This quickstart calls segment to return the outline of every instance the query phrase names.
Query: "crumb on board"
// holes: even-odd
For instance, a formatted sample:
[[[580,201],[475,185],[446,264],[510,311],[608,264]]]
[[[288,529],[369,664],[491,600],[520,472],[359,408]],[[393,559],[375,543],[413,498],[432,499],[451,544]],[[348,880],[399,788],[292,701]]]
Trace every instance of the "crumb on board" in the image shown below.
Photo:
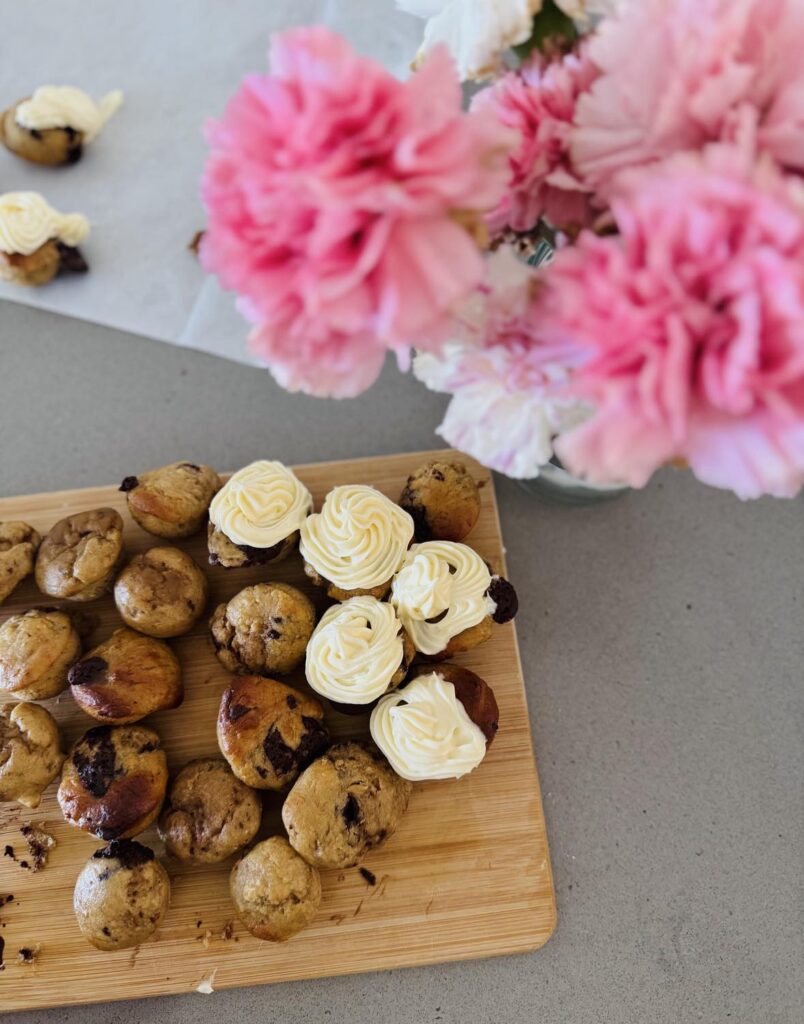
[[[330,916],[330,920],[334,922],[336,926],[341,924],[345,918],[343,914],[334,914]]]
[[[224,926],[221,932],[221,939],[225,941],[230,940],[233,936],[235,927],[234,922],[230,920]]]
[[[33,872],[37,872],[45,867],[51,850],[57,845],[54,836],[45,827],[45,823],[33,823],[29,822],[24,824],[19,828],[28,846],[30,857],[30,863],[26,860],[19,860],[20,867],[27,868]]]
[[[188,250],[198,257],[201,242],[205,234],[205,230],[199,230],[194,235],[188,246]]]
[[[372,886],[376,885],[376,875],[372,872],[364,867],[360,867],[359,871],[362,876],[368,884],[368,885]]]
[[[4,848],[4,856],[12,859],[16,859],[15,854],[14,848],[10,844],[6,844]]]
[[[217,967],[212,972],[209,977],[203,979],[196,987],[195,991],[201,994],[211,994],[215,991],[213,983],[217,972]]]
[[[32,947],[21,947],[18,951],[18,962],[23,965],[31,965],[35,964],[41,950],[41,944],[37,944]]]
[[[206,929],[202,937],[198,937],[201,939],[204,949],[208,949],[211,941],[213,937],[213,933],[210,929]]]
[[[198,919],[195,925],[196,929],[199,929],[203,923],[201,919]]]

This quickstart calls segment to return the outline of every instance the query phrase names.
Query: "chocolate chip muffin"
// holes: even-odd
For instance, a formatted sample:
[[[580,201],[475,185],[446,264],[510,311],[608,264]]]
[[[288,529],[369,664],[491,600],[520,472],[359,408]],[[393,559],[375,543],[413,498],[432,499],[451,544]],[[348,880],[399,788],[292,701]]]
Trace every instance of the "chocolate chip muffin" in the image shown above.
[[[230,891],[237,915],[255,937],[266,941],[283,942],[310,924],[321,902],[321,885],[319,873],[296,853],[284,837],[274,836],[258,844],[233,867],[230,877]]]
[[[40,590],[49,596],[77,601],[95,600],[107,591],[123,558],[123,522],[121,516],[112,508],[99,508],[66,517],[52,527],[39,548],[35,566],[35,579]]]
[[[188,554],[175,547],[155,547],[134,557],[118,576],[114,588],[114,600],[121,617],[127,625],[150,636],[163,638],[179,636],[189,631],[204,612],[208,595],[208,584],[204,573]]]
[[[67,683],[68,669],[80,655],[81,640],[69,615],[54,609],[32,609],[24,613],[10,616],[0,627],[0,692],[22,700],[43,700],[54,696],[63,690]]]
[[[164,799],[168,777],[166,758],[157,733],[140,725],[118,727],[102,726],[91,729],[75,743],[66,759],[57,798],[68,823],[91,833],[104,840],[129,838],[143,831],[156,819]]]
[[[73,907],[81,933],[93,946],[106,951],[124,949],[139,945],[154,934],[165,916],[170,900],[170,882],[168,874],[155,857],[153,850],[132,840],[125,839],[113,841],[93,854],[79,874],[74,890]]]
[[[172,782],[164,809],[159,819],[159,831],[169,854],[183,862],[216,863],[224,860],[249,844],[258,832],[261,823],[262,805],[259,795],[234,776],[224,759],[200,758],[186,764]]]
[[[71,668],[68,677],[73,697],[80,708],[91,717],[110,725],[130,724],[158,711],[178,707],[183,699],[183,687],[180,663],[175,655],[165,643],[124,628],[115,631],[111,637],[90,651]]]
[[[304,659],[306,648],[315,627],[315,609],[308,597],[295,587],[282,583],[260,583],[243,589],[228,602],[217,607],[209,624],[218,658],[229,671],[267,675],[288,673]]]
[[[35,704],[22,703],[14,706],[9,704],[0,706],[0,802],[14,800],[32,809],[39,805],[42,793],[58,774],[64,759],[60,746],[59,732],[56,722],[44,708]]]
[[[462,462],[434,460],[419,467],[408,478],[399,500],[399,505],[408,512],[414,521],[417,541],[439,540],[462,541],[474,527],[480,515],[480,494],[477,484]]]
[[[256,676],[242,676],[234,679],[223,695],[218,716],[217,733],[220,749],[236,776],[248,785],[258,789],[280,790],[292,783],[303,769],[329,742],[329,735],[323,721],[323,708],[319,702],[275,680]]]
[[[160,537],[181,538],[189,536],[198,531],[206,519],[211,500],[223,483],[211,467],[187,462],[176,462],[165,466],[125,478],[119,489],[126,493],[129,511],[137,523],[147,531]]]
[[[33,572],[35,556],[41,541],[39,534],[29,525],[20,521],[0,522],[0,603],[1,605],[23,579]]]
[[[308,863],[319,867],[344,868],[356,865],[367,851],[378,846],[394,832],[408,804],[412,786],[393,772],[388,763],[376,749],[351,742],[335,745],[308,767],[293,786],[284,803],[282,817],[291,845]]]

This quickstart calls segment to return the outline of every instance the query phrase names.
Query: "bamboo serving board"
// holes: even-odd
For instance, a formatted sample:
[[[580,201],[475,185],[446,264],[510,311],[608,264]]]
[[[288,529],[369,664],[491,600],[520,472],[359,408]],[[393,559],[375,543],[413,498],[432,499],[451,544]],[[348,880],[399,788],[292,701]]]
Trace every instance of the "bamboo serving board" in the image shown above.
[[[13,803],[0,803],[0,853],[8,843],[20,859],[28,852],[19,828],[26,821],[45,822],[58,842],[46,867],[36,875],[0,855],[0,895],[13,894],[13,902],[0,907],[0,936],[5,942],[5,968],[0,974],[0,1011],[189,992],[211,977],[215,989],[523,952],[542,946],[555,928],[556,912],[545,826],[514,626],[497,626],[490,642],[456,659],[479,674],[493,687],[500,707],[500,731],[485,761],[462,781],[417,784],[400,828],[382,849],[371,852],[362,864],[377,878],[373,887],[358,869],[322,871],[324,897],[313,926],[281,945],[254,940],[236,918],[227,893],[230,865],[191,867],[166,862],[172,881],[172,905],[155,939],[137,948],[110,953],[96,950],[81,937],[72,912],[72,892],[79,870],[101,842],[62,821],[52,785],[34,813]],[[182,706],[149,719],[161,736],[173,772],[194,756],[217,755],[215,716],[228,675],[215,657],[204,617],[192,633],[171,642],[183,665],[186,695]],[[65,514],[100,506],[115,506],[125,517],[128,554],[165,542],[142,531],[126,513],[125,496],[112,486],[0,500],[0,520],[23,519],[43,534]],[[295,467],[319,506],[328,489],[339,483],[369,483],[396,499],[408,474],[426,459],[442,452],[409,454]],[[211,585],[210,610],[244,586],[262,580],[284,580],[305,589],[321,611],[328,603],[322,591],[308,584],[298,554],[276,566],[230,571],[207,566],[204,533],[180,544],[206,569]],[[487,470],[464,459],[483,486],[481,519],[467,541],[503,572],[504,558],[493,485]],[[46,704],[60,722],[67,745],[95,723],[79,710],[67,692]],[[96,644],[120,624],[111,597],[80,607],[98,618],[89,642]],[[38,604],[51,604],[28,578],[0,608],[0,619]],[[367,716],[347,716],[327,710],[327,720],[334,737],[367,738]],[[280,797],[267,793],[262,835],[281,833]],[[18,964],[18,949],[41,945],[35,965]],[[138,838],[164,852],[154,828]],[[291,685],[305,687],[303,668],[287,678]],[[125,466],[121,476],[147,467]]]

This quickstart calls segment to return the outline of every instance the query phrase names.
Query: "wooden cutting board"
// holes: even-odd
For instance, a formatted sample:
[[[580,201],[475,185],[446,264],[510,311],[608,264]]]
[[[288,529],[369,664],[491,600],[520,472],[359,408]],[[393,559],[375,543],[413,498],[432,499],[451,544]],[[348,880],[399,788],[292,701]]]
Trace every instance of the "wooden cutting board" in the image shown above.
[[[0,935],[5,943],[5,968],[0,974],[0,1012],[191,991],[210,976],[215,989],[522,952],[536,949],[549,938],[557,921],[550,861],[514,624],[498,627],[489,643],[456,659],[482,676],[494,689],[501,711],[499,734],[482,766],[462,780],[417,785],[399,830],[384,847],[366,856],[364,865],[377,879],[372,887],[357,869],[322,872],[324,898],[313,925],[283,945],[256,941],[235,918],[228,894],[228,865],[190,868],[167,862],[172,880],[172,904],[156,939],[133,950],[101,953],[82,939],[72,913],[72,892],[79,869],[101,842],[62,821],[52,785],[35,813],[8,803],[0,804],[0,853],[8,843],[23,857],[26,844],[18,829],[23,821],[47,822],[58,843],[46,868],[35,875],[0,855],[0,894],[13,894],[14,901],[0,908]],[[186,696],[181,708],[153,716],[150,721],[162,737],[173,772],[193,757],[217,754],[214,720],[227,675],[215,657],[204,619],[190,635],[171,641],[184,668]],[[0,500],[0,520],[23,519],[43,534],[64,515],[104,505],[118,508],[126,517],[126,550],[131,554],[163,542],[142,531],[127,515],[124,495],[112,486]],[[437,452],[295,466],[319,506],[330,487],[347,482],[372,484],[396,500],[408,473]],[[309,585],[297,555],[274,567],[227,571],[207,566],[204,534],[178,543],[206,567],[211,584],[211,608],[249,583],[273,579],[291,582],[309,593],[321,611],[327,602],[321,591]],[[487,470],[465,459],[482,486],[482,517],[467,541],[499,570],[504,571],[503,547],[492,480]],[[61,723],[66,744],[95,724],[75,706],[68,692],[46,704]],[[0,609],[0,619],[40,603],[53,604],[27,579]],[[96,644],[120,624],[111,597],[81,607],[99,618],[91,641]],[[328,711],[327,721],[335,737],[367,737],[367,716],[351,717]],[[281,833],[280,797],[266,795],[263,834]],[[34,966],[18,964],[19,947],[42,946]],[[163,852],[154,829],[138,837]],[[288,677],[291,685],[306,687],[301,670]],[[121,466],[121,477],[148,467]],[[522,604],[536,598],[520,593]]]

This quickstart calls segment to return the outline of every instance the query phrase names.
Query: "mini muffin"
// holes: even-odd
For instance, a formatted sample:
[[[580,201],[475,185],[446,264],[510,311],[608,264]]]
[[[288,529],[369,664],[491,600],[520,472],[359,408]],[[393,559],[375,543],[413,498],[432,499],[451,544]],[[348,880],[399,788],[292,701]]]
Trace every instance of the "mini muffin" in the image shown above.
[[[344,711],[366,711],[377,699],[404,679],[415,652],[413,644],[398,619],[391,605],[368,595],[362,595],[332,607],[326,611],[312,635],[306,651],[305,673],[311,688]]]
[[[79,874],[74,891],[73,907],[81,933],[91,944],[104,951],[112,951],[136,946],[147,940],[156,932],[164,917],[170,903],[170,882],[168,874],[155,857],[153,850],[135,841],[123,839],[113,841],[93,854]]]
[[[80,708],[91,717],[110,725],[126,725],[137,721],[155,712],[179,707],[184,695],[181,668],[178,658],[165,643],[124,628],[115,631],[109,638],[82,657],[70,670],[68,678],[73,697]]]
[[[20,521],[0,522],[0,603],[1,605],[23,579],[33,572],[35,556],[41,540],[39,534],[29,525]]]
[[[183,538],[196,533],[205,521],[212,498],[222,485],[220,478],[209,466],[185,462],[176,462],[135,476],[127,476],[120,485],[120,490],[126,493],[128,508],[135,521],[145,530],[160,537]]]
[[[166,804],[159,821],[159,831],[169,854],[184,862],[216,863],[224,860],[249,844],[258,832],[261,823],[262,805],[259,795],[234,776],[224,759],[202,758],[190,762],[182,768],[171,784]]]
[[[54,609],[32,609],[22,614],[12,615],[0,627],[0,692],[22,700],[43,700],[54,696],[62,691],[67,683],[68,669],[80,655],[81,639],[69,615]]]
[[[13,706],[9,704],[0,706],[0,801],[16,800],[27,807],[34,808],[39,805],[42,793],[58,774],[64,759],[60,746],[60,739],[57,724],[49,712],[39,705],[23,703]]]
[[[409,476],[398,503],[410,514],[415,524],[416,538],[419,542],[434,540],[462,541],[474,527],[480,515],[480,494],[477,484],[462,462],[449,462],[437,460],[421,466]]]
[[[291,845],[308,863],[319,867],[346,868],[356,865],[368,850],[378,846],[394,832],[408,804],[413,786],[393,772],[384,757],[374,749],[360,744],[350,742],[335,745],[307,768],[294,785],[283,804],[282,817]]]
[[[468,651],[491,637],[494,623],[508,622],[516,613],[518,604],[516,594],[510,583],[498,576],[492,576],[487,565],[475,551],[466,545],[447,541],[431,541],[412,546],[393,582],[391,600],[400,620],[410,635],[417,651],[432,660],[444,660],[460,652]]]
[[[77,246],[88,236],[90,228],[87,219],[81,214],[62,214],[49,205],[42,196],[34,192],[13,192],[0,195],[0,278],[14,284],[34,287],[46,284],[62,272],[83,273],[89,268]]]
[[[210,505],[208,535],[209,563],[229,568],[266,564],[281,560],[291,552],[298,542],[300,526],[313,508],[312,496],[291,470],[280,462],[261,460],[250,464],[233,474],[218,492]]]
[[[394,573],[399,569],[414,533],[413,520],[405,511],[373,487],[361,485],[345,485],[336,487],[327,495],[320,513],[310,515],[301,526],[300,551],[304,560],[305,571],[315,584],[326,588],[330,597],[342,601],[365,593],[382,600],[387,593]]]
[[[282,583],[262,583],[244,588],[229,601],[217,607],[209,624],[218,658],[229,671],[270,676],[275,673],[284,674],[296,667],[304,657],[306,648],[315,627],[315,609],[308,597],[293,586]]]
[[[208,584],[204,573],[188,554],[175,547],[156,547],[135,556],[119,575],[114,586],[114,600],[121,617],[126,624],[146,635],[163,638],[179,636],[189,631],[204,612],[208,595]]]
[[[168,777],[166,757],[156,732],[140,725],[115,727],[101,726],[91,729],[75,743],[65,762],[57,799],[68,823],[91,833],[104,840],[131,837],[145,830],[157,817],[164,799]]]
[[[221,751],[237,777],[248,785],[258,789],[280,790],[291,784],[305,767],[329,742],[329,735],[323,721],[323,708],[319,702],[275,680],[256,676],[242,676],[234,678],[222,697],[217,724],[218,741]]]
[[[484,680],[470,671],[455,665],[445,664],[432,671],[425,669],[409,683],[381,699],[372,713],[370,724],[372,738],[398,775],[413,782],[440,779],[459,778],[478,767],[495,736],[499,725],[499,711],[493,691]]]
[[[106,95],[97,103],[83,91],[75,87],[46,85],[36,89],[32,96],[20,101],[0,115],[0,140],[14,154],[32,163],[52,166],[76,163],[81,158],[84,144],[95,138],[107,121],[122,104],[123,95],[118,89]]]
[[[35,568],[35,579],[40,590],[49,596],[77,601],[90,601],[102,596],[111,586],[114,576],[123,558],[123,522],[121,516],[112,508],[101,508],[65,517],[52,527],[39,548]]]
[[[283,942],[310,924],[319,908],[322,893],[319,872],[299,856],[284,837],[274,836],[258,844],[233,867],[230,877],[230,892],[237,915],[251,933],[259,939],[275,942]]]

